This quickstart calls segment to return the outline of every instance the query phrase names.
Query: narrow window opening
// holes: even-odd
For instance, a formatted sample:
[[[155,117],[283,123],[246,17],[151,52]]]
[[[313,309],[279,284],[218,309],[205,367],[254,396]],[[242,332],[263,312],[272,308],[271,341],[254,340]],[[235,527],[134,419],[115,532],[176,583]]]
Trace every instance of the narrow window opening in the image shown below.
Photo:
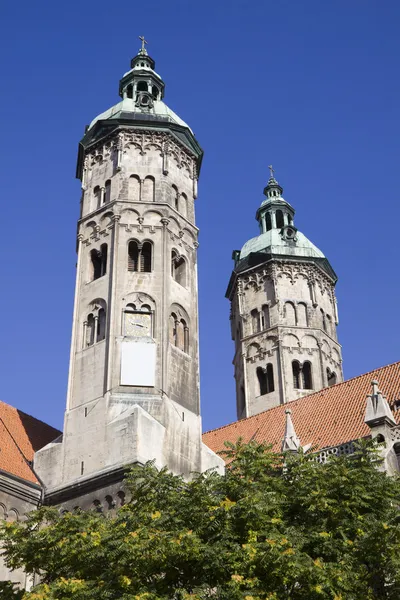
[[[108,179],[105,183],[104,200],[104,204],[109,203],[111,198],[111,181],[109,180]]]
[[[140,253],[140,271],[143,272],[151,272],[152,247],[152,244],[149,242],[144,242]]]
[[[268,305],[263,305],[262,308],[261,316],[261,320],[262,330],[265,330],[270,328],[270,320],[269,309]]]
[[[267,378],[263,368],[259,367],[258,367],[256,371],[257,376],[259,385],[259,395],[263,395],[267,393]]]
[[[105,339],[106,319],[106,314],[104,309],[100,308],[98,312],[97,327],[97,342],[101,341]]]
[[[325,332],[327,332],[326,318],[323,309],[321,309],[321,315],[322,323],[322,327]]]
[[[292,364],[293,384],[294,389],[301,389],[300,374],[300,363],[297,361],[293,361]]]
[[[274,381],[273,366],[270,362],[267,366],[267,372],[266,370],[267,380],[267,393],[273,392],[274,390]]]
[[[259,389],[260,395],[264,395],[270,393],[274,391],[274,385],[273,366],[270,362],[265,369],[258,367],[256,371],[257,376],[259,385]]]
[[[303,363],[302,370],[303,389],[312,389],[312,380],[311,363],[307,361]]]
[[[255,309],[251,311],[251,313],[252,333],[258,333],[260,330],[260,315],[259,310]]]
[[[127,97],[131,99],[133,98],[133,86],[131,85],[130,84],[127,88]]]
[[[179,193],[177,187],[174,185],[172,185],[173,203],[174,208],[178,211],[179,209]]]
[[[143,81],[139,81],[137,87],[137,91],[143,91],[147,92],[148,91],[148,87],[147,82]],[[143,64],[142,65],[143,67]]]
[[[284,227],[284,220],[283,213],[281,210],[277,210],[276,213],[276,227],[280,229],[283,227]]]
[[[158,88],[155,86],[153,86],[152,89],[152,94],[154,99],[157,100],[158,98]]]
[[[100,206],[101,202],[101,190],[99,186],[96,186],[93,191],[94,196],[95,200],[96,208],[97,208]]]
[[[326,371],[327,373],[327,379],[328,385],[329,387],[336,384],[337,382],[337,376],[335,372],[331,372],[329,368],[328,367]]]
[[[81,467],[80,474],[83,475],[84,473],[84,461],[81,462]]]
[[[87,407],[85,407],[84,414],[85,417],[87,417],[88,411]]]
[[[268,231],[272,229],[271,213],[267,213],[266,216],[265,220],[266,222],[266,231]]]
[[[102,275],[102,265],[101,252],[95,249],[93,249],[90,253],[91,265],[92,271],[92,275],[91,279],[92,281],[97,279],[101,277]]]
[[[171,254],[171,274],[173,278],[176,282],[186,288],[186,261],[183,257],[179,257],[176,251],[174,249]]]
[[[133,241],[130,241],[128,247],[128,270],[131,271],[138,271],[138,267],[139,251],[137,242]]]
[[[94,316],[91,312],[88,317],[86,327],[86,346],[88,347],[94,344],[95,332],[95,321]]]
[[[107,261],[108,251],[107,244],[102,244],[100,247],[100,260],[101,264],[100,269],[100,277],[104,276],[106,274],[107,270]]]

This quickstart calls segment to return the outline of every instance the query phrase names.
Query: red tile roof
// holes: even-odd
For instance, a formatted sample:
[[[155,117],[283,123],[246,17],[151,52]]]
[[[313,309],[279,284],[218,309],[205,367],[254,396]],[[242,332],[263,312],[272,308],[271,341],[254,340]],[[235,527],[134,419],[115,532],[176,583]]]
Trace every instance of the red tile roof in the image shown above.
[[[371,393],[371,380],[377,379],[382,393],[386,396],[393,411],[396,422],[400,423],[400,412],[393,403],[400,398],[400,361],[319,391],[284,405],[277,406],[256,415],[207,432],[203,434],[203,442],[215,452],[223,450],[225,441],[236,442],[240,436],[245,443],[253,439],[273,444],[275,450],[280,450],[285,426],[285,409],[290,407],[292,411],[292,419],[296,433],[302,445],[310,444],[321,449],[364,437],[370,435],[370,429],[364,422],[367,394]]]
[[[33,483],[38,483],[37,479],[34,474],[27,461],[32,461],[35,452],[49,443],[59,436],[61,432],[56,429],[33,417],[22,412],[11,406],[0,401],[0,469]]]

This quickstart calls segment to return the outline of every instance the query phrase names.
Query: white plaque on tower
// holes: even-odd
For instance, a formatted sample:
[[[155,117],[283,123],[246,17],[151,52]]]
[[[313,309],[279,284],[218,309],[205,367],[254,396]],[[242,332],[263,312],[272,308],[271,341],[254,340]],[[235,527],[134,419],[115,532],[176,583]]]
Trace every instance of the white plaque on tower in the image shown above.
[[[121,345],[121,385],[138,386],[154,387],[155,383],[155,374],[156,344],[152,341],[123,341]]]

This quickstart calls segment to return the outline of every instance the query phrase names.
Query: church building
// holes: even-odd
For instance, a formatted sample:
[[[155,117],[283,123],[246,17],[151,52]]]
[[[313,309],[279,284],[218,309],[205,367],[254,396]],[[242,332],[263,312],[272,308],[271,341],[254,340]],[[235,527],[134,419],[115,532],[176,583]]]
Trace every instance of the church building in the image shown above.
[[[77,266],[66,409],[62,433],[0,401],[0,519],[16,520],[41,504],[53,505],[66,512],[79,508],[106,512],[122,506],[128,499],[123,481],[128,466],[154,460],[157,467],[189,477],[191,473],[213,469],[223,474],[224,462],[218,454],[226,441],[254,440],[270,442],[277,451],[310,449],[321,462],[333,455],[353,453],[356,439],[376,437],[381,441],[385,467],[390,474],[399,470],[400,438],[400,362],[343,382],[341,347],[337,337],[338,311],[335,294],[337,277],[327,257],[295,226],[294,209],[285,198],[272,168],[257,214],[258,235],[233,252],[233,269],[225,296],[229,299],[238,421],[202,434],[200,406],[197,258],[198,236],[194,207],[203,151],[189,126],[164,103],[165,85],[145,47],[143,36],[141,48],[119,83],[119,102],[92,120],[78,146],[77,175],[83,185],[77,231]],[[29,585],[21,571],[9,572],[0,562],[0,579],[10,579]]]

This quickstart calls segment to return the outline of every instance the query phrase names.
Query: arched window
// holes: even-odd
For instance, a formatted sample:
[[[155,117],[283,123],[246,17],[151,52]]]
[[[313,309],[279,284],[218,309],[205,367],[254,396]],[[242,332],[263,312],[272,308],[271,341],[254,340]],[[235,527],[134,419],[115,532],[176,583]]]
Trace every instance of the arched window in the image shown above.
[[[137,87],[137,91],[143,91],[147,92],[148,90],[148,86],[147,82],[143,81],[139,81]]]
[[[307,361],[303,363],[302,368],[302,377],[303,389],[311,389],[313,388],[312,381],[312,374],[311,363]]]
[[[158,98],[158,93],[159,91],[157,87],[156,86],[152,86],[152,94],[154,99],[157,100]]]
[[[169,320],[169,340],[172,345],[177,346],[176,341],[177,331],[176,333],[177,316],[175,313],[171,313]]]
[[[172,201],[173,205],[176,210],[179,210],[179,193],[177,187],[174,185],[172,185]]]
[[[255,309],[250,312],[251,316],[252,332],[253,333],[258,333],[260,330],[260,314],[258,310]]]
[[[107,244],[103,244],[100,246],[100,250],[93,249],[90,253],[90,273],[89,280],[92,281],[97,279],[101,277],[106,274],[107,266]]]
[[[135,241],[130,241],[128,247],[128,271],[134,271],[134,272],[138,271],[139,257],[139,252],[138,243]]]
[[[171,313],[169,321],[169,335],[170,343],[186,353],[189,353],[189,330],[188,326],[186,322],[183,318],[179,320],[176,313]]]
[[[258,367],[256,371],[257,376],[259,385],[259,395],[263,395],[267,393],[267,377],[265,372],[263,368],[259,367]]]
[[[306,305],[304,303],[300,302],[297,306],[297,325],[306,327],[307,325],[308,327],[307,309]]]
[[[130,84],[127,88],[127,97],[131,99],[133,98],[133,86],[131,85]]]
[[[97,338],[96,340],[97,342],[101,341],[105,339],[106,319],[106,314],[104,308],[100,308],[98,312],[97,327]]]
[[[327,328],[325,314],[323,310],[324,309],[321,309],[321,313],[322,327],[325,332],[327,331]]]
[[[262,330],[265,330],[270,328],[270,316],[269,309],[268,305],[263,305],[262,307],[261,318],[261,322]]]
[[[270,362],[267,366],[267,372],[266,370],[267,378],[267,384],[268,390],[267,394],[274,391],[274,381],[273,366]]]
[[[92,281],[97,279],[101,277],[101,256],[99,251],[95,249],[94,249],[90,251],[91,271],[91,275],[90,280]]]
[[[130,240],[128,247],[128,271],[139,272],[151,272],[152,268],[152,242],[146,241],[141,244],[134,240]]]
[[[86,336],[85,345],[88,347],[94,344],[95,336],[95,321],[94,316],[91,312],[88,316],[86,324]]]
[[[93,193],[95,201],[95,208],[98,208],[101,204],[101,190],[99,186],[96,186],[93,191]]]
[[[181,215],[185,217],[187,216],[187,198],[186,194],[182,193],[180,197],[180,205],[179,207]]]
[[[300,363],[297,361],[293,361],[292,364],[293,384],[294,389],[301,389],[300,371],[301,371],[300,367]]]
[[[153,202],[155,199],[155,181],[153,177],[151,176],[147,176],[144,180],[143,184],[142,195],[141,200],[144,202]]]
[[[336,384],[337,382],[337,376],[335,372],[331,372],[329,368],[327,368],[327,379],[328,385],[329,387]]]
[[[265,219],[266,225],[266,231],[268,231],[272,229],[271,213],[266,213]]]
[[[296,326],[297,324],[296,313],[294,305],[292,302],[285,302],[284,309],[284,314],[285,320],[287,325],[292,326]]]
[[[186,261],[183,257],[179,256],[175,250],[172,250],[171,257],[171,274],[174,280],[178,283],[184,287],[186,287]]]
[[[240,392],[238,404],[238,414],[240,417],[243,413],[245,408],[245,392],[243,384],[240,388]]]
[[[280,229],[283,227],[284,227],[284,220],[283,213],[282,211],[278,209],[276,212],[276,227]]]
[[[104,200],[104,204],[109,203],[111,199],[111,181],[109,180],[108,179],[105,183]]]
[[[148,241],[143,243],[141,250],[139,253],[139,268],[140,272],[151,272],[152,260],[152,243]]]
[[[326,314],[326,329],[327,333],[332,334],[332,320],[330,315]]]
[[[256,371],[257,376],[259,384],[260,395],[264,395],[270,393],[274,391],[274,383],[273,366],[270,362],[265,369],[258,367]]]
[[[132,175],[129,177],[128,188],[128,194],[129,200],[133,201],[134,202],[139,202],[140,200],[140,180],[137,175]]]

